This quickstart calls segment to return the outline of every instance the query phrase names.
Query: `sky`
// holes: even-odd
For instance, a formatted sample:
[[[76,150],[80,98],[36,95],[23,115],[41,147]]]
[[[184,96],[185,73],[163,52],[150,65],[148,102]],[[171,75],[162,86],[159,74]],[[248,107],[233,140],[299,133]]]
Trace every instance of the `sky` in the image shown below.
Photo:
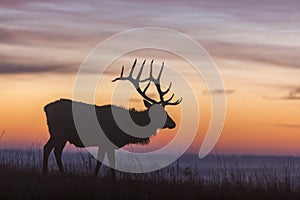
[[[28,148],[33,144],[40,147],[47,141],[49,135],[43,110],[44,105],[60,98],[72,98],[73,87],[77,71],[85,58],[97,44],[115,34],[132,28],[149,27],[159,27],[173,29],[188,35],[204,47],[218,67],[224,83],[227,105],[226,119],[221,136],[213,151],[222,153],[245,154],[285,154],[300,155],[300,21],[300,3],[296,0],[254,0],[246,1],[226,0],[206,1],[202,0],[172,1],[140,1],[136,0],[116,1],[42,0],[0,0],[0,89],[1,93],[0,104],[0,130],[5,131],[0,140],[0,148]],[[154,58],[159,66],[162,60],[185,73],[190,72],[183,66],[188,64],[177,57],[167,53],[143,51],[145,52],[132,52],[113,63],[101,82],[106,88],[105,95],[96,98],[97,105],[110,104],[109,92],[113,85],[110,80],[118,75],[122,64],[129,68],[136,56],[140,61]],[[203,82],[190,76],[190,81],[199,82],[201,88],[198,92],[200,101],[199,106],[202,111],[197,136],[189,152],[198,152],[209,123],[210,113],[210,98]],[[130,148],[137,151],[141,148],[151,151],[169,143],[176,134],[175,131],[165,130],[153,137],[150,145],[141,147],[131,146]],[[169,114],[180,124],[180,107],[167,109]],[[135,95],[129,107],[143,109],[141,97]],[[171,81],[172,77],[166,74],[165,79]],[[211,95],[219,95],[216,90]],[[173,87],[177,88],[175,80]]]

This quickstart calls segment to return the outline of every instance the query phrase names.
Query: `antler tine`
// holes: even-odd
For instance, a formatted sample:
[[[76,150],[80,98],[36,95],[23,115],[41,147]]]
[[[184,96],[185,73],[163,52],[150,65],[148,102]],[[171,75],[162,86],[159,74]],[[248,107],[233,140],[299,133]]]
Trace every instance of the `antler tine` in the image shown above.
[[[154,60],[153,58],[150,64],[150,74],[148,78],[141,80],[140,81],[140,82],[153,81],[155,83],[156,83],[158,79],[155,79],[153,76],[153,64]]]
[[[153,58],[150,64],[150,77],[153,82],[154,77],[153,79],[153,64],[154,60]]]
[[[160,84],[160,80],[164,67],[164,62],[162,62],[162,66],[160,70],[159,74],[156,80],[158,84]]]
[[[148,82],[150,83],[148,83],[143,91],[143,93],[147,93],[146,92],[149,87],[151,83],[151,81]]]
[[[164,91],[161,92],[164,94],[164,95],[168,93],[170,91],[172,84],[172,82],[170,82],[169,87]]]
[[[123,64],[120,77],[123,77],[124,70],[124,66]]]
[[[159,93],[160,101],[159,103],[163,105],[161,106],[172,105],[177,105],[182,102],[182,98],[178,99],[174,102],[170,102],[174,97],[174,92],[169,99],[165,100],[164,99],[164,95],[165,95],[170,91],[172,84],[172,82],[171,81],[168,87],[165,91],[162,91],[160,83],[160,81],[164,67],[164,62],[162,62],[162,66],[159,73],[158,77],[155,79],[153,78],[152,73],[152,69],[153,59],[150,66],[151,73],[150,74],[151,78],[152,76],[152,81],[154,82],[158,92]]]
[[[164,100],[164,96],[171,90],[172,83],[171,81],[168,87],[165,91],[162,91],[160,83],[160,78],[161,78],[164,67],[164,62],[162,62],[162,66],[158,75],[156,79],[153,76],[153,64],[154,60],[151,61],[150,66],[150,74],[148,78],[141,80],[141,76],[143,72],[144,66],[146,62],[146,60],[143,61],[143,62],[136,78],[133,78],[133,73],[136,66],[137,60],[136,58],[131,69],[128,76],[126,77],[123,76],[124,70],[124,66],[122,66],[120,77],[119,77],[111,81],[114,82],[118,80],[127,80],[131,82],[134,86],[139,94],[148,101],[152,102],[154,104],[161,104],[162,106],[171,105],[177,105],[182,102],[182,98],[178,99],[174,102],[170,102],[174,97],[174,92],[168,100]],[[147,96],[146,93],[152,81],[155,85],[159,94],[160,101],[157,101]],[[149,81],[149,82],[144,89],[140,89],[140,83],[143,82],[147,82],[145,81]]]
[[[136,78],[136,79],[140,81],[140,78],[142,74],[143,70],[146,60],[144,60],[141,66],[141,68]]]
[[[170,98],[165,101],[167,103],[173,99],[174,95],[174,93],[173,93]]]
[[[135,59],[135,60],[132,67],[130,72],[128,76],[128,78],[132,78],[133,72],[137,62],[137,59]]]
[[[172,83],[171,81],[168,87],[165,91],[162,91],[160,84],[160,80],[164,67],[164,62],[162,62],[162,66],[161,68],[158,76],[155,80],[155,84],[157,89],[159,93],[160,98],[160,102],[163,106],[170,105],[178,105],[180,102],[181,104],[182,98],[178,99],[174,102],[170,102],[174,97],[174,92],[169,99],[165,100],[164,99],[163,97],[171,90]]]
[[[114,82],[118,80],[127,80],[134,81],[132,74],[133,76],[133,72],[137,62],[137,59],[135,59],[135,60],[128,76],[126,77],[123,76],[124,70],[124,66],[123,64],[121,72],[120,77],[116,78],[113,80],[111,81]]]
[[[151,76],[148,78],[142,81],[140,79],[141,76],[143,71],[144,66],[146,62],[146,60],[143,62],[140,70],[136,78],[133,78],[133,74],[137,61],[137,59],[136,58],[131,69],[128,76],[126,77],[123,76],[124,69],[124,65],[122,68],[121,74],[120,77],[119,77],[111,81],[114,82],[118,80],[127,80],[131,82],[134,86],[137,92],[144,98],[148,101],[154,103],[154,104],[158,104],[160,102],[156,102],[158,101],[152,99],[146,95],[146,92],[150,85],[152,78]],[[145,89],[142,90],[139,85],[140,82],[142,82],[146,81],[149,80],[149,82],[145,88]]]
[[[124,66],[123,64],[121,72],[120,77],[113,79],[112,82],[114,82],[118,80],[124,80],[123,74],[124,70]]]
[[[181,98],[177,100],[174,102],[168,102],[164,105],[176,105],[180,104],[183,99],[182,96]]]
[[[154,60],[152,60],[150,64],[150,73],[149,77],[142,80],[139,81],[141,82],[152,81],[156,80],[153,78],[153,72],[152,74],[153,68],[153,64]]]
[[[153,82],[154,82],[156,87],[159,94],[160,99],[160,103],[163,105],[166,105],[167,101],[165,101],[163,97],[164,97],[164,95],[168,93],[171,87],[172,83],[171,82],[167,90],[166,91],[162,91],[160,83],[160,79],[164,68],[164,62],[162,62],[162,66],[160,70],[159,74],[155,80],[153,77]]]

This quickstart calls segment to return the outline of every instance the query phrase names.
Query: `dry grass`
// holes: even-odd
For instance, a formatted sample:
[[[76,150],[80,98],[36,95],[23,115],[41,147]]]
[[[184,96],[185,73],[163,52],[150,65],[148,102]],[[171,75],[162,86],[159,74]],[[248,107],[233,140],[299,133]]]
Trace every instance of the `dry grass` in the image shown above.
[[[164,169],[149,173],[137,174],[118,172],[117,177],[115,181],[110,178],[110,171],[107,167],[103,167],[98,178],[94,179],[90,175],[93,171],[95,164],[95,159],[85,152],[70,153],[65,153],[63,157],[64,165],[68,173],[62,176],[58,172],[54,157],[50,156],[49,164],[51,173],[46,177],[41,174],[42,162],[42,150],[33,147],[27,150],[0,150],[0,199],[36,198],[41,199],[65,198],[118,199],[299,199],[300,195],[299,177],[298,168],[289,158],[283,159],[276,165],[271,165],[263,164],[259,167],[246,167],[238,162],[238,158],[227,156],[212,156],[216,164],[217,168],[197,168],[197,166],[186,166],[180,161]]]

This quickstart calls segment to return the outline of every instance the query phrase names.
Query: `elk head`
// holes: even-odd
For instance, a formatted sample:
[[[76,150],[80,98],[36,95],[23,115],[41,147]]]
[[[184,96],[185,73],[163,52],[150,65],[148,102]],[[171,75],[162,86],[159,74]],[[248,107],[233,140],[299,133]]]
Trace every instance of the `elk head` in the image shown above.
[[[143,101],[145,106],[149,111],[149,114],[152,120],[153,115],[154,116],[166,116],[164,126],[158,128],[167,128],[171,129],[175,128],[176,125],[172,118],[169,116],[165,109],[165,106],[170,105],[177,105],[182,102],[182,98],[178,99],[175,101],[171,102],[174,97],[174,93],[167,99],[164,98],[166,94],[170,91],[172,84],[172,82],[170,83],[168,88],[164,91],[161,89],[160,80],[164,66],[164,61],[163,63],[157,78],[153,78],[153,64],[154,60],[151,61],[150,68],[150,74],[148,78],[142,79],[141,78],[142,73],[146,62],[146,60],[142,63],[141,68],[136,78],[133,78],[133,73],[137,62],[136,58],[131,69],[128,76],[124,78],[123,72],[124,74],[124,66],[122,66],[120,77],[114,79],[114,80],[111,81],[114,82],[118,80],[127,80],[131,82],[134,86],[136,90],[144,99]],[[159,96],[159,101],[153,99],[146,95],[147,90],[152,82],[153,83],[154,83]],[[142,82],[148,82],[148,83],[144,89],[141,89],[140,84],[140,83],[144,83]]]

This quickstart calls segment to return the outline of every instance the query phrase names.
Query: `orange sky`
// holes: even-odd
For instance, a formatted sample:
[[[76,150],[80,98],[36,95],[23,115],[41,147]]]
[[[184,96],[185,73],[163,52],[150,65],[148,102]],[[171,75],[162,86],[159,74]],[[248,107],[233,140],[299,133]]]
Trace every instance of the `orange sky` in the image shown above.
[[[44,105],[60,98],[72,98],[73,89],[76,72],[85,57],[93,47],[113,34],[132,28],[147,26],[157,26],[175,29],[188,35],[204,46],[219,68],[227,94],[227,116],[222,134],[214,150],[214,152],[256,154],[300,154],[300,62],[299,55],[300,49],[299,2],[291,0],[282,7],[284,1],[254,1],[252,5],[245,2],[235,3],[229,0],[222,0],[217,3],[202,1],[175,2],[171,5],[167,3],[139,1],[89,2],[84,4],[79,1],[56,1],[46,2],[13,0],[0,2],[0,59],[0,89],[1,93],[0,104],[0,130],[6,130],[0,141],[0,148],[27,148],[33,143],[41,147],[49,137],[43,110]],[[190,81],[198,84],[201,89],[197,92],[201,114],[200,126],[197,137],[189,151],[198,152],[209,123],[210,113],[210,99],[203,81],[195,78],[192,71],[186,70],[185,62],[171,54],[154,51],[145,51],[141,52],[132,52],[116,61],[111,65],[100,84],[105,84],[107,91],[102,91],[106,96],[96,96],[97,105],[110,103],[110,91],[115,85],[109,81],[118,75],[122,63],[128,70],[136,56],[140,60],[154,58],[158,66],[163,59],[167,65],[181,70],[188,75]],[[129,148],[143,151],[156,149],[168,143],[176,132],[165,130],[153,138],[150,145],[139,148],[134,146]],[[168,108],[170,115],[180,124],[179,108]],[[180,89],[180,85],[165,73],[164,82],[173,81],[173,90]],[[135,101],[130,107],[144,108],[138,95],[133,97]],[[131,94],[133,89],[129,87],[123,94]],[[189,97],[183,97],[186,102]]]

